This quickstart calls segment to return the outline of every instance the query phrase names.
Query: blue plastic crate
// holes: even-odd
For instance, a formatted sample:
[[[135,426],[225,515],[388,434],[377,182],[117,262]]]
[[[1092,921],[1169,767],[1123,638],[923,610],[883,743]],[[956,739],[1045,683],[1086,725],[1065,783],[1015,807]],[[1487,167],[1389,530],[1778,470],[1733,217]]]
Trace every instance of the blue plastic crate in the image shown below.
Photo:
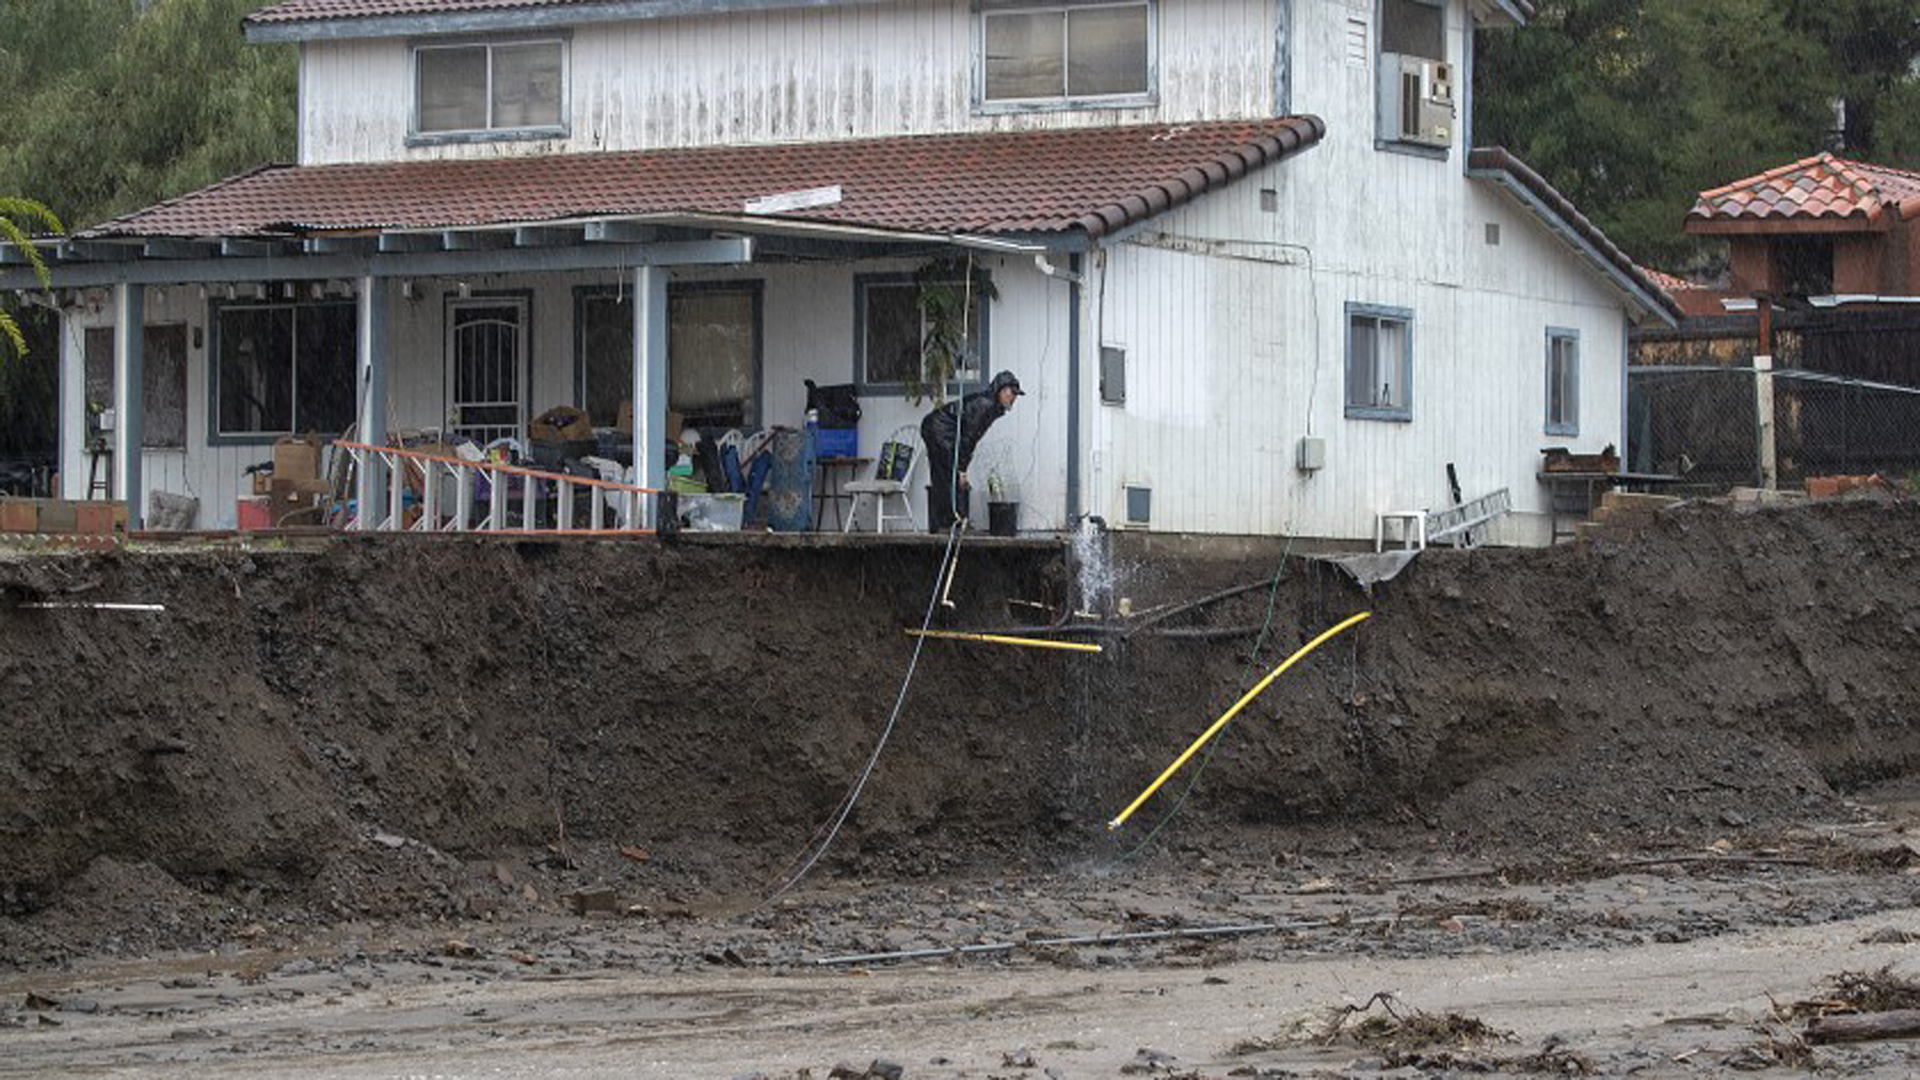
[[[815,434],[815,452],[818,457],[858,457],[858,428],[833,429],[829,428],[818,428]]]

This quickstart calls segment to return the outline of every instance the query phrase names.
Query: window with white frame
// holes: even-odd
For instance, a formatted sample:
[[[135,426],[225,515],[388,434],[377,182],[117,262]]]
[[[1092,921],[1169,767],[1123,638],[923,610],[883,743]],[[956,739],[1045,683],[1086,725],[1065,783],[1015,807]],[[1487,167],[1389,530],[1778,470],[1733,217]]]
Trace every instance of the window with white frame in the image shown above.
[[[1057,105],[1147,98],[1153,90],[1153,0],[1125,2],[989,8],[980,12],[979,100],[985,105]]]
[[[1347,308],[1346,379],[1345,414],[1354,419],[1411,420],[1412,312],[1406,309],[1350,303]]]
[[[414,133],[419,136],[546,134],[564,131],[566,43],[558,38],[449,45],[421,45],[414,48],[415,98]]]
[[[357,344],[355,306],[350,300],[341,302],[231,303],[215,305],[213,318],[215,371],[213,398],[214,436],[244,439],[300,433],[340,434],[354,421]]]
[[[1549,328],[1547,332],[1546,367],[1546,403],[1545,434],[1576,436],[1579,432],[1579,336],[1577,330]]]
[[[913,273],[858,275],[855,280],[856,333],[855,381],[863,390],[896,391],[923,380],[915,374],[924,370],[925,343],[929,327],[920,302],[922,283]],[[976,283],[967,305],[965,362],[953,373],[952,384],[963,385],[982,382],[987,366],[986,322],[982,288]],[[965,289],[964,274],[960,280],[936,283],[953,289]],[[976,282],[986,281],[984,275],[976,275]]]

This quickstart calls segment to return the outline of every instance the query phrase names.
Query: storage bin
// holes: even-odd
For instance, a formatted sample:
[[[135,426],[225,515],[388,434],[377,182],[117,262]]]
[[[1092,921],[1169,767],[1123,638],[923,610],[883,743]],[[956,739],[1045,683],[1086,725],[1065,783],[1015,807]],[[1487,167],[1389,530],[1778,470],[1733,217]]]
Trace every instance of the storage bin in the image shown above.
[[[686,529],[694,531],[740,531],[744,520],[745,494],[687,494],[678,496],[680,515]]]
[[[858,428],[834,428],[820,427],[815,432],[815,452],[818,457],[854,457],[858,455]]]

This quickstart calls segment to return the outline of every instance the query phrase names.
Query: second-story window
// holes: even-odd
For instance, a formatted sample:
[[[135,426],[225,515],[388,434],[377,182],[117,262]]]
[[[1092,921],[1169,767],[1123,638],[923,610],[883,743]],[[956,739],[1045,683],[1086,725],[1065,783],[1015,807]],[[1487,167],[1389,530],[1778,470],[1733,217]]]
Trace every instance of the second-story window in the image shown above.
[[[551,133],[564,128],[565,42],[557,39],[453,45],[421,45],[414,50],[416,110],[415,134],[428,137],[473,134]]]
[[[1152,93],[1152,5],[1146,0],[1131,2],[992,8],[981,12],[980,102],[985,105],[1050,105],[1144,98]]]

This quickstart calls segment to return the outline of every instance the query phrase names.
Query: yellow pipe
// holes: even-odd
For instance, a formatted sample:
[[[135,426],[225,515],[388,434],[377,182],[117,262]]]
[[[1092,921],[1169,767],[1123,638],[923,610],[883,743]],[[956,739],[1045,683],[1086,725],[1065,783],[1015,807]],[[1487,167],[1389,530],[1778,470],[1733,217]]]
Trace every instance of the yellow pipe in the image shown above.
[[[933,630],[924,631],[908,629],[904,633],[913,636],[968,641],[1067,651],[1098,653],[1103,651],[1102,645],[1054,641],[1021,637]]]
[[[1320,634],[1293,654],[1258,683],[1230,708],[1203,733],[1149,786],[1122,812],[1107,825],[1110,831],[1118,828],[1197,752],[1247,705],[1290,667],[1328,640],[1354,625],[1370,617],[1371,612],[1362,612],[1350,617]]]

